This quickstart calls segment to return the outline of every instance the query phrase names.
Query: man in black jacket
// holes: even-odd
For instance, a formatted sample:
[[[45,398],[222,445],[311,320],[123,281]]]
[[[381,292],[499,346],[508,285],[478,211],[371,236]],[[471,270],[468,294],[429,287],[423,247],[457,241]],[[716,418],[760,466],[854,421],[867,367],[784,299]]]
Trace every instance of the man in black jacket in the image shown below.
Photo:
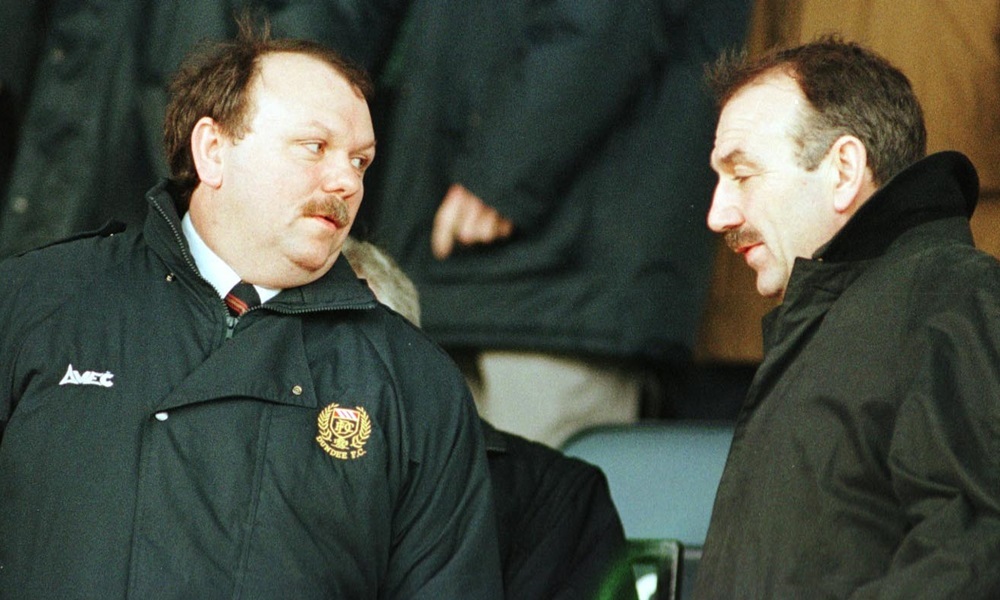
[[[733,446],[719,489],[698,578],[698,598],[997,598],[1000,586],[1000,262],[975,249],[968,224],[978,193],[975,169],[965,157],[952,151],[926,157],[922,111],[906,77],[883,59],[855,44],[827,38],[753,62],[722,62],[713,76],[722,106],[711,160],[719,178],[707,223],[757,272],[757,291],[783,301],[764,321],[765,355],[738,421]]]
[[[483,439],[469,393],[452,362],[416,328],[380,306],[339,254],[363,195],[363,176],[373,157],[375,142],[366,99],[371,83],[325,46],[298,40],[271,40],[246,29],[236,41],[211,47],[185,61],[173,83],[166,121],[166,147],[173,178],[149,193],[150,214],[139,234],[110,228],[0,262],[0,485],[0,597],[7,598],[502,598],[494,515]]]

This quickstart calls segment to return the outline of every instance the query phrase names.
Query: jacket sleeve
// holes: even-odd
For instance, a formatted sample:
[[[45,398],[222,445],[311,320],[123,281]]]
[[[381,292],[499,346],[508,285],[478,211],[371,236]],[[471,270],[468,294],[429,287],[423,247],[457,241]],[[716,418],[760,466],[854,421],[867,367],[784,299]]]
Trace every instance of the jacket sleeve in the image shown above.
[[[516,57],[493,80],[493,85],[482,95],[483,105],[473,109],[479,124],[467,133],[464,148],[453,165],[452,180],[465,186],[521,228],[530,230],[548,212],[560,186],[587,157],[590,150],[615,125],[643,80],[651,77],[660,43],[661,18],[650,0],[542,0],[529,3]]]
[[[14,394],[13,385],[13,367],[16,351],[14,326],[17,313],[14,305],[18,290],[22,287],[21,282],[22,278],[18,276],[12,267],[12,259],[0,261],[0,314],[4,315],[0,319],[0,448],[2,448],[4,431],[13,411]]]
[[[897,549],[887,575],[858,590],[854,597],[903,598],[926,597],[946,598],[1000,598],[1000,474],[1000,318],[1000,278],[995,267],[976,282],[948,282],[977,288],[953,307],[936,315],[928,324],[925,334],[913,344],[922,358],[913,363],[917,373],[899,411],[891,442],[888,465],[895,490],[912,526]]]
[[[432,353],[438,360],[408,365],[403,374],[407,417],[404,438],[407,459],[406,474],[393,513],[393,547],[390,559],[385,597],[400,600],[459,598],[491,600],[503,598],[493,501],[482,433],[472,400],[459,373],[437,348],[425,347],[422,351]]]
[[[2,445],[5,428],[11,417],[14,409],[16,391],[14,387],[14,368],[19,348],[18,340],[23,336],[23,326],[31,320],[29,315],[24,314],[24,310],[30,306],[41,304],[39,299],[24,301],[19,299],[29,297],[25,290],[28,279],[27,271],[16,268],[16,263],[21,259],[7,259],[0,262],[0,327],[0,449]]]

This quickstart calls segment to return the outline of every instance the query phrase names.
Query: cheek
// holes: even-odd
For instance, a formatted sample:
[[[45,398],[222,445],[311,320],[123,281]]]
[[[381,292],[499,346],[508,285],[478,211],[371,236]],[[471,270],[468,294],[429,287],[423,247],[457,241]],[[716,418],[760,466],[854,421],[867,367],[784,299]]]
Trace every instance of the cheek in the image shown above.
[[[363,180],[358,182],[358,186],[356,192],[344,198],[348,205],[350,213],[353,215],[358,212],[364,195],[364,186]]]

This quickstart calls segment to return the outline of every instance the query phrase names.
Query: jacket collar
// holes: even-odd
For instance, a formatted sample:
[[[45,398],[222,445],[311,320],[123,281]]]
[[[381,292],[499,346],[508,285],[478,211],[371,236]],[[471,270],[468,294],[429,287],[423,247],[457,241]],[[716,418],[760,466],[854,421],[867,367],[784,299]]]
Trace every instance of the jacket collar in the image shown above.
[[[497,430],[488,422],[484,419],[480,418],[479,420],[482,430],[485,442],[486,448],[488,454],[507,454],[509,451],[507,439],[504,434]]]
[[[813,258],[827,262],[845,262],[871,259],[882,255],[896,239],[906,232],[921,224],[950,217],[971,217],[976,206],[979,185],[976,171],[969,159],[957,152],[948,151],[931,155],[915,163],[891,179],[870,198],[835,236],[815,253]]]
[[[971,241],[967,221],[974,211],[978,193],[978,178],[970,160],[956,152],[942,152],[918,161],[892,179],[869,199],[834,237],[814,254],[813,259],[796,258],[783,302],[768,313],[763,320],[765,355],[782,340],[793,339],[818,323],[820,318],[852,282],[862,275],[873,260],[887,255],[894,243],[899,252],[907,253],[912,245],[907,241],[932,230],[949,237],[960,236]]]
[[[375,297],[368,286],[357,277],[346,258],[340,257],[323,277],[303,286],[283,290],[261,308],[282,312],[306,312],[350,308],[370,308],[378,305]],[[181,229],[181,220],[176,199],[178,195],[177,190],[169,180],[164,180],[145,194],[150,207],[144,228],[144,235],[153,251],[175,272],[189,274],[204,282],[208,289],[215,290],[199,274]]]

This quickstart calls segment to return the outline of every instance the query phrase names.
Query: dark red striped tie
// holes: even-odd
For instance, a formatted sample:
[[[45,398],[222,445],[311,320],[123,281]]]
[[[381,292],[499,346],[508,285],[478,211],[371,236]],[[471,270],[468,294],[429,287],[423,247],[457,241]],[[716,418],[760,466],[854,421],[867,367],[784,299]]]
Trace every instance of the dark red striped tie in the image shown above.
[[[259,295],[252,285],[242,281],[233,287],[224,299],[231,315],[238,317],[243,316],[247,311],[261,304]]]

